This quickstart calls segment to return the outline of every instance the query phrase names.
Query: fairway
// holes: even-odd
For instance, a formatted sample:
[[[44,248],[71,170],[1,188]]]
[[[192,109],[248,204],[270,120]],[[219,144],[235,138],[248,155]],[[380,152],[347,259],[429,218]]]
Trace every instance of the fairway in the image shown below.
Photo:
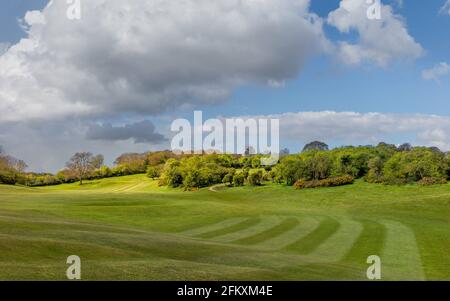
[[[64,280],[67,267],[66,258],[70,255],[77,255],[81,258],[82,280],[366,280],[367,256],[377,255],[382,259],[382,280],[450,280],[450,184],[422,188],[416,185],[392,186],[369,184],[359,180],[353,185],[339,187],[298,190],[282,185],[267,184],[259,187],[224,188],[213,192],[207,188],[192,192],[163,187],[142,175],[91,181],[84,185],[70,184],[41,188],[32,188],[0,185],[0,280]]]

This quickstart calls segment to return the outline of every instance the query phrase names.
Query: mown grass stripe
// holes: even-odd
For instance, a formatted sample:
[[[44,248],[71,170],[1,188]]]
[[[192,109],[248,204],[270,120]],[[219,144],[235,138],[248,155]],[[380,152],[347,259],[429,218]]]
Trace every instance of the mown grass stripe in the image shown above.
[[[351,248],[347,253],[343,259],[343,261],[347,262],[351,262],[357,264],[366,265],[367,258],[371,255],[376,255],[380,254],[383,247],[386,236],[386,228],[381,224],[373,221],[367,220],[360,220],[363,226],[362,231],[357,239]]]
[[[309,255],[316,257],[320,262],[337,262],[346,256],[347,252],[351,249],[361,232],[363,227],[360,223],[351,220],[345,219],[339,219],[340,226],[337,232],[335,233],[317,247],[315,251]]]
[[[219,236],[213,239],[216,241],[225,242],[232,242],[249,237],[253,236],[269,229],[279,224],[281,219],[276,216],[266,216],[261,218],[260,217],[260,221],[249,227],[243,228],[238,231],[230,232],[224,235]]]
[[[197,237],[206,239],[210,239],[216,237],[239,231],[250,227],[260,222],[260,218],[250,218],[245,220],[234,225],[211,231],[198,235],[197,236]]]
[[[269,239],[263,242],[258,243],[257,246],[261,248],[277,250],[282,249],[291,244],[295,242],[301,238],[304,237],[317,228],[319,224],[319,219],[311,217],[304,217],[299,219],[299,224],[293,228],[275,237]]]
[[[340,225],[336,220],[328,217],[321,221],[318,227],[313,231],[304,237],[298,240],[292,244],[287,246],[285,249],[288,251],[292,251],[301,254],[308,254],[314,251],[323,241],[327,239],[335,233],[338,229]]]
[[[244,221],[248,219],[246,218],[230,218],[222,221],[202,226],[193,228],[194,229],[188,229],[182,232],[180,232],[180,234],[190,236],[197,236],[201,234],[218,230],[231,226],[235,225]]]
[[[271,228],[251,236],[245,237],[232,242],[234,243],[248,245],[257,244],[265,241],[272,238],[280,235],[292,229],[298,225],[299,221],[295,218],[287,218],[277,225]]]
[[[387,229],[387,236],[381,258],[382,266],[382,278],[388,280],[425,280],[422,263],[420,256],[420,252],[417,245],[415,234],[410,228],[399,222],[393,221],[383,221],[383,223]]]

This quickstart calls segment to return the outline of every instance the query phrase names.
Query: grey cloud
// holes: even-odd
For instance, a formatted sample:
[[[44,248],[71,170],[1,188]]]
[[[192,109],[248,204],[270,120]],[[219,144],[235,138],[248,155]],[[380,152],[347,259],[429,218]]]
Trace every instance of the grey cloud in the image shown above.
[[[51,121],[6,123],[0,123],[0,145],[4,147],[5,152],[26,161],[29,166],[29,170],[38,171],[56,172],[64,167],[65,163],[75,152],[89,151],[95,153],[99,153],[104,155],[106,164],[111,165],[120,154],[130,152],[135,152],[139,153],[151,150],[159,150],[168,148],[168,143],[164,141],[148,143],[132,143],[128,140],[93,140],[86,138],[86,134],[89,128],[89,120],[81,120],[74,118],[67,118],[63,121],[55,120]],[[160,128],[165,133],[165,128]]]
[[[94,140],[115,141],[133,139],[135,143],[160,143],[166,141],[165,137],[155,131],[155,127],[151,121],[146,120],[144,121],[138,122],[131,124],[127,124],[123,126],[116,126],[116,127],[109,123],[101,124],[94,124],[89,127],[86,136],[89,139]]]
[[[63,1],[54,1],[41,12],[28,12],[24,19],[27,24],[28,38],[11,47],[0,59],[0,96],[0,121],[15,121],[23,119],[53,119],[75,114],[79,116],[132,113],[155,114],[180,107],[213,104],[225,101],[235,88],[248,84],[280,83],[296,77],[307,59],[323,49],[326,42],[322,28],[322,20],[309,11],[309,0],[267,0],[263,1],[243,0],[239,1],[219,0],[153,0],[149,1],[92,0],[83,2],[81,21],[69,21],[66,16],[67,4]]]

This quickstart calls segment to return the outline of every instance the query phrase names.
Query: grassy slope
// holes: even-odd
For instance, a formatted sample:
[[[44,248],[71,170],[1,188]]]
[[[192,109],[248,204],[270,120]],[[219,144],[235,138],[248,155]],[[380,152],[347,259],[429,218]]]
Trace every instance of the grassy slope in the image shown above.
[[[82,279],[151,279],[158,280],[213,279],[288,279],[292,280],[313,279],[365,279],[366,259],[369,255],[379,255],[382,260],[382,274],[384,279],[450,279],[450,185],[431,187],[406,186],[402,187],[391,187],[360,182],[350,186],[297,191],[289,187],[270,185],[256,188],[246,187],[221,190],[217,192],[206,189],[195,192],[189,192],[157,187],[155,182],[140,175],[94,181],[82,186],[74,184],[43,188],[0,186],[0,279],[65,279],[66,257],[75,253],[82,258]]]

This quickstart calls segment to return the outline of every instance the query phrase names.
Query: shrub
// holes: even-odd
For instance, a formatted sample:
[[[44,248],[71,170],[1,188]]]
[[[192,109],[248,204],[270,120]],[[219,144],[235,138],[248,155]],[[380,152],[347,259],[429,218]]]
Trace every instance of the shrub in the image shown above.
[[[153,180],[160,177],[161,175],[161,169],[159,167],[155,166],[149,166],[147,169],[147,177],[152,178]]]
[[[233,185],[236,187],[243,186],[244,184],[245,178],[243,173],[238,173],[233,176]]]
[[[302,172],[305,168],[304,163],[300,157],[296,156],[288,156],[283,158],[280,163],[276,166],[272,170],[274,174],[273,177],[274,181],[280,183],[284,181],[286,184],[290,186],[294,184],[296,180],[300,179],[302,176]]]
[[[304,179],[301,179],[297,181],[294,185],[295,188],[298,189],[312,188],[321,187],[328,187],[341,186],[351,184],[354,182],[354,177],[349,175],[345,175],[343,176],[330,178],[319,180],[314,180],[308,181]]]
[[[250,171],[250,168],[244,168],[242,171],[244,178],[245,180],[248,176]]]
[[[252,170],[250,171],[247,179],[249,184],[253,186],[257,186],[261,185],[263,179],[263,175],[264,171],[261,169],[256,169],[258,170]]]
[[[438,185],[447,184],[447,180],[443,178],[430,177],[426,177],[416,182],[419,184],[417,185],[423,186]]]
[[[392,156],[385,164],[383,169],[384,179],[386,184],[397,183],[411,183],[419,181],[424,178],[447,178],[448,166],[445,162],[443,153],[431,150],[427,148],[417,147],[407,152],[399,152]]]
[[[231,173],[229,173],[225,175],[222,181],[223,183],[228,185],[231,186],[233,182],[233,174]]]

